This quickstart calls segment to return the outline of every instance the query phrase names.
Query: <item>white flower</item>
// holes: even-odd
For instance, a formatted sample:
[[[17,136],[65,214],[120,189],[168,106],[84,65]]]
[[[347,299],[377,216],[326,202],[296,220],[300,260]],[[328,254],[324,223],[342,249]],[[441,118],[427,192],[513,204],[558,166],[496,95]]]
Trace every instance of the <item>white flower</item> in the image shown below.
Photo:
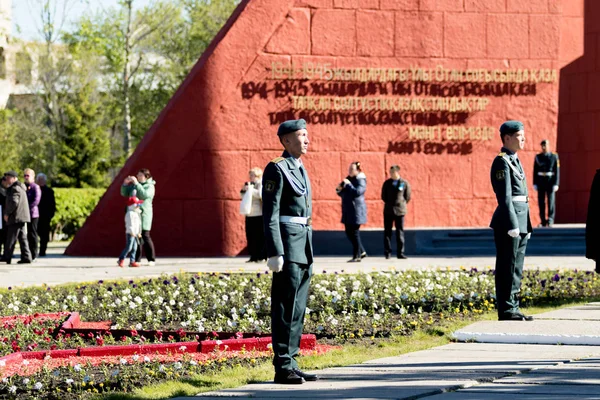
[[[222,343],[222,341],[221,340],[217,340],[216,343],[217,345],[221,345]]]
[[[76,372],[80,372],[82,369],[81,365],[79,364],[77,364],[73,367]]]
[[[187,347],[186,346],[182,346],[178,349],[183,352],[187,350]]]
[[[190,365],[195,366],[197,365],[197,362],[193,360],[191,360],[190,363]]]
[[[148,356],[144,356],[144,362],[150,362],[151,361],[149,357]]]
[[[272,347],[272,343],[268,343],[270,344],[267,344],[267,348],[270,349],[272,349],[273,345]]]
[[[120,361],[121,364],[123,365],[127,364],[127,360],[123,358],[121,358]]]
[[[14,386],[12,386],[8,389],[9,391],[9,393],[14,394],[16,393],[17,389],[17,387],[13,385]]]
[[[7,379],[6,377],[2,379],[2,382],[6,384],[7,382],[8,384],[9,379],[8,381],[8,377]]]
[[[141,323],[137,323],[135,327],[137,329],[135,330],[140,330],[142,329],[142,325]]]
[[[183,368],[181,367],[183,367],[181,362],[178,362],[174,364],[174,368],[178,370],[181,369]]]
[[[25,379],[24,378],[22,382],[25,386],[26,385],[31,381],[27,378],[26,378]]]
[[[135,355],[131,358],[135,361],[138,361],[139,359],[139,355]]]
[[[374,319],[376,320],[380,320],[381,318],[382,317],[378,314],[374,314]]]
[[[65,381],[66,384],[71,385],[74,381],[73,379],[69,378],[68,377]]]
[[[170,305],[172,306],[176,304],[175,300],[171,299],[169,302]]]
[[[161,364],[159,367],[159,372],[164,372],[165,370],[164,366]]]
[[[0,360],[0,367],[5,367],[6,365],[6,364],[5,360]]]
[[[23,360],[22,364],[24,365],[28,365],[31,363],[27,360]]]
[[[37,390],[41,390],[43,386],[41,382],[36,382],[34,386],[34,389]]]

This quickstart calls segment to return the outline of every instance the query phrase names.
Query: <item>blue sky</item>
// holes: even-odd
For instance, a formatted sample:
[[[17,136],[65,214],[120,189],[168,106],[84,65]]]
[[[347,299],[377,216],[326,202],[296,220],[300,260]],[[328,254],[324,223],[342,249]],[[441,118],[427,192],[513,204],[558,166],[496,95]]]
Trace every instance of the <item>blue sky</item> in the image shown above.
[[[40,39],[38,31],[40,24],[40,9],[39,5],[43,0],[12,0],[13,16],[13,24],[12,35],[18,37],[29,40],[33,40]],[[118,2],[118,0],[50,0],[57,5],[56,10],[62,11],[65,1],[70,6],[65,16],[60,12],[60,20],[65,20],[64,28],[68,28],[70,26],[69,22],[76,20],[82,15],[88,12],[92,12],[116,6]],[[149,4],[152,0],[134,0],[134,5],[141,6]]]

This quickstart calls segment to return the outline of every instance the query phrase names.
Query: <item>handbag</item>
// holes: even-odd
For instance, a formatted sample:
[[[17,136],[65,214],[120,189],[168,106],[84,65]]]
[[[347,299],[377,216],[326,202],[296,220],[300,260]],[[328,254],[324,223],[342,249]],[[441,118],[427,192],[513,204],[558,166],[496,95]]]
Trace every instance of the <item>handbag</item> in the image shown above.
[[[248,215],[251,213],[252,205],[252,188],[250,187],[244,194],[241,201],[240,206],[240,214],[244,215]]]

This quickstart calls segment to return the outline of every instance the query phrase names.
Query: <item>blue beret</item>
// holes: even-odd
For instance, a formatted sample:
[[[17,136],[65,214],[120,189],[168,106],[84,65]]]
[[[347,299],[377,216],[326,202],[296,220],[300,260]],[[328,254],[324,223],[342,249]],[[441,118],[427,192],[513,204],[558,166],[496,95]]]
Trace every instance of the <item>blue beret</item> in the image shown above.
[[[280,136],[290,133],[295,132],[302,129],[306,129],[306,121],[303,119],[299,119],[297,120],[289,120],[282,123],[280,125],[278,129],[277,135]]]
[[[524,130],[524,126],[522,122],[514,120],[510,120],[503,123],[500,128],[500,133],[503,134],[512,134],[522,130]]]

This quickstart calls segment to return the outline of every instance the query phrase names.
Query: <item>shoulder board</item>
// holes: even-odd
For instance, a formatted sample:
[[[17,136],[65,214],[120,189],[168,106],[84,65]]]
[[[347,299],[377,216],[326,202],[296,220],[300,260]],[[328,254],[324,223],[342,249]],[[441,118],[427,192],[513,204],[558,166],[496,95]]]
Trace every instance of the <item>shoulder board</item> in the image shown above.
[[[498,157],[503,157],[507,154],[504,152],[500,152],[498,155]]]
[[[271,160],[271,164],[272,163],[276,164],[281,162],[285,160],[285,158],[283,157],[278,157]]]

